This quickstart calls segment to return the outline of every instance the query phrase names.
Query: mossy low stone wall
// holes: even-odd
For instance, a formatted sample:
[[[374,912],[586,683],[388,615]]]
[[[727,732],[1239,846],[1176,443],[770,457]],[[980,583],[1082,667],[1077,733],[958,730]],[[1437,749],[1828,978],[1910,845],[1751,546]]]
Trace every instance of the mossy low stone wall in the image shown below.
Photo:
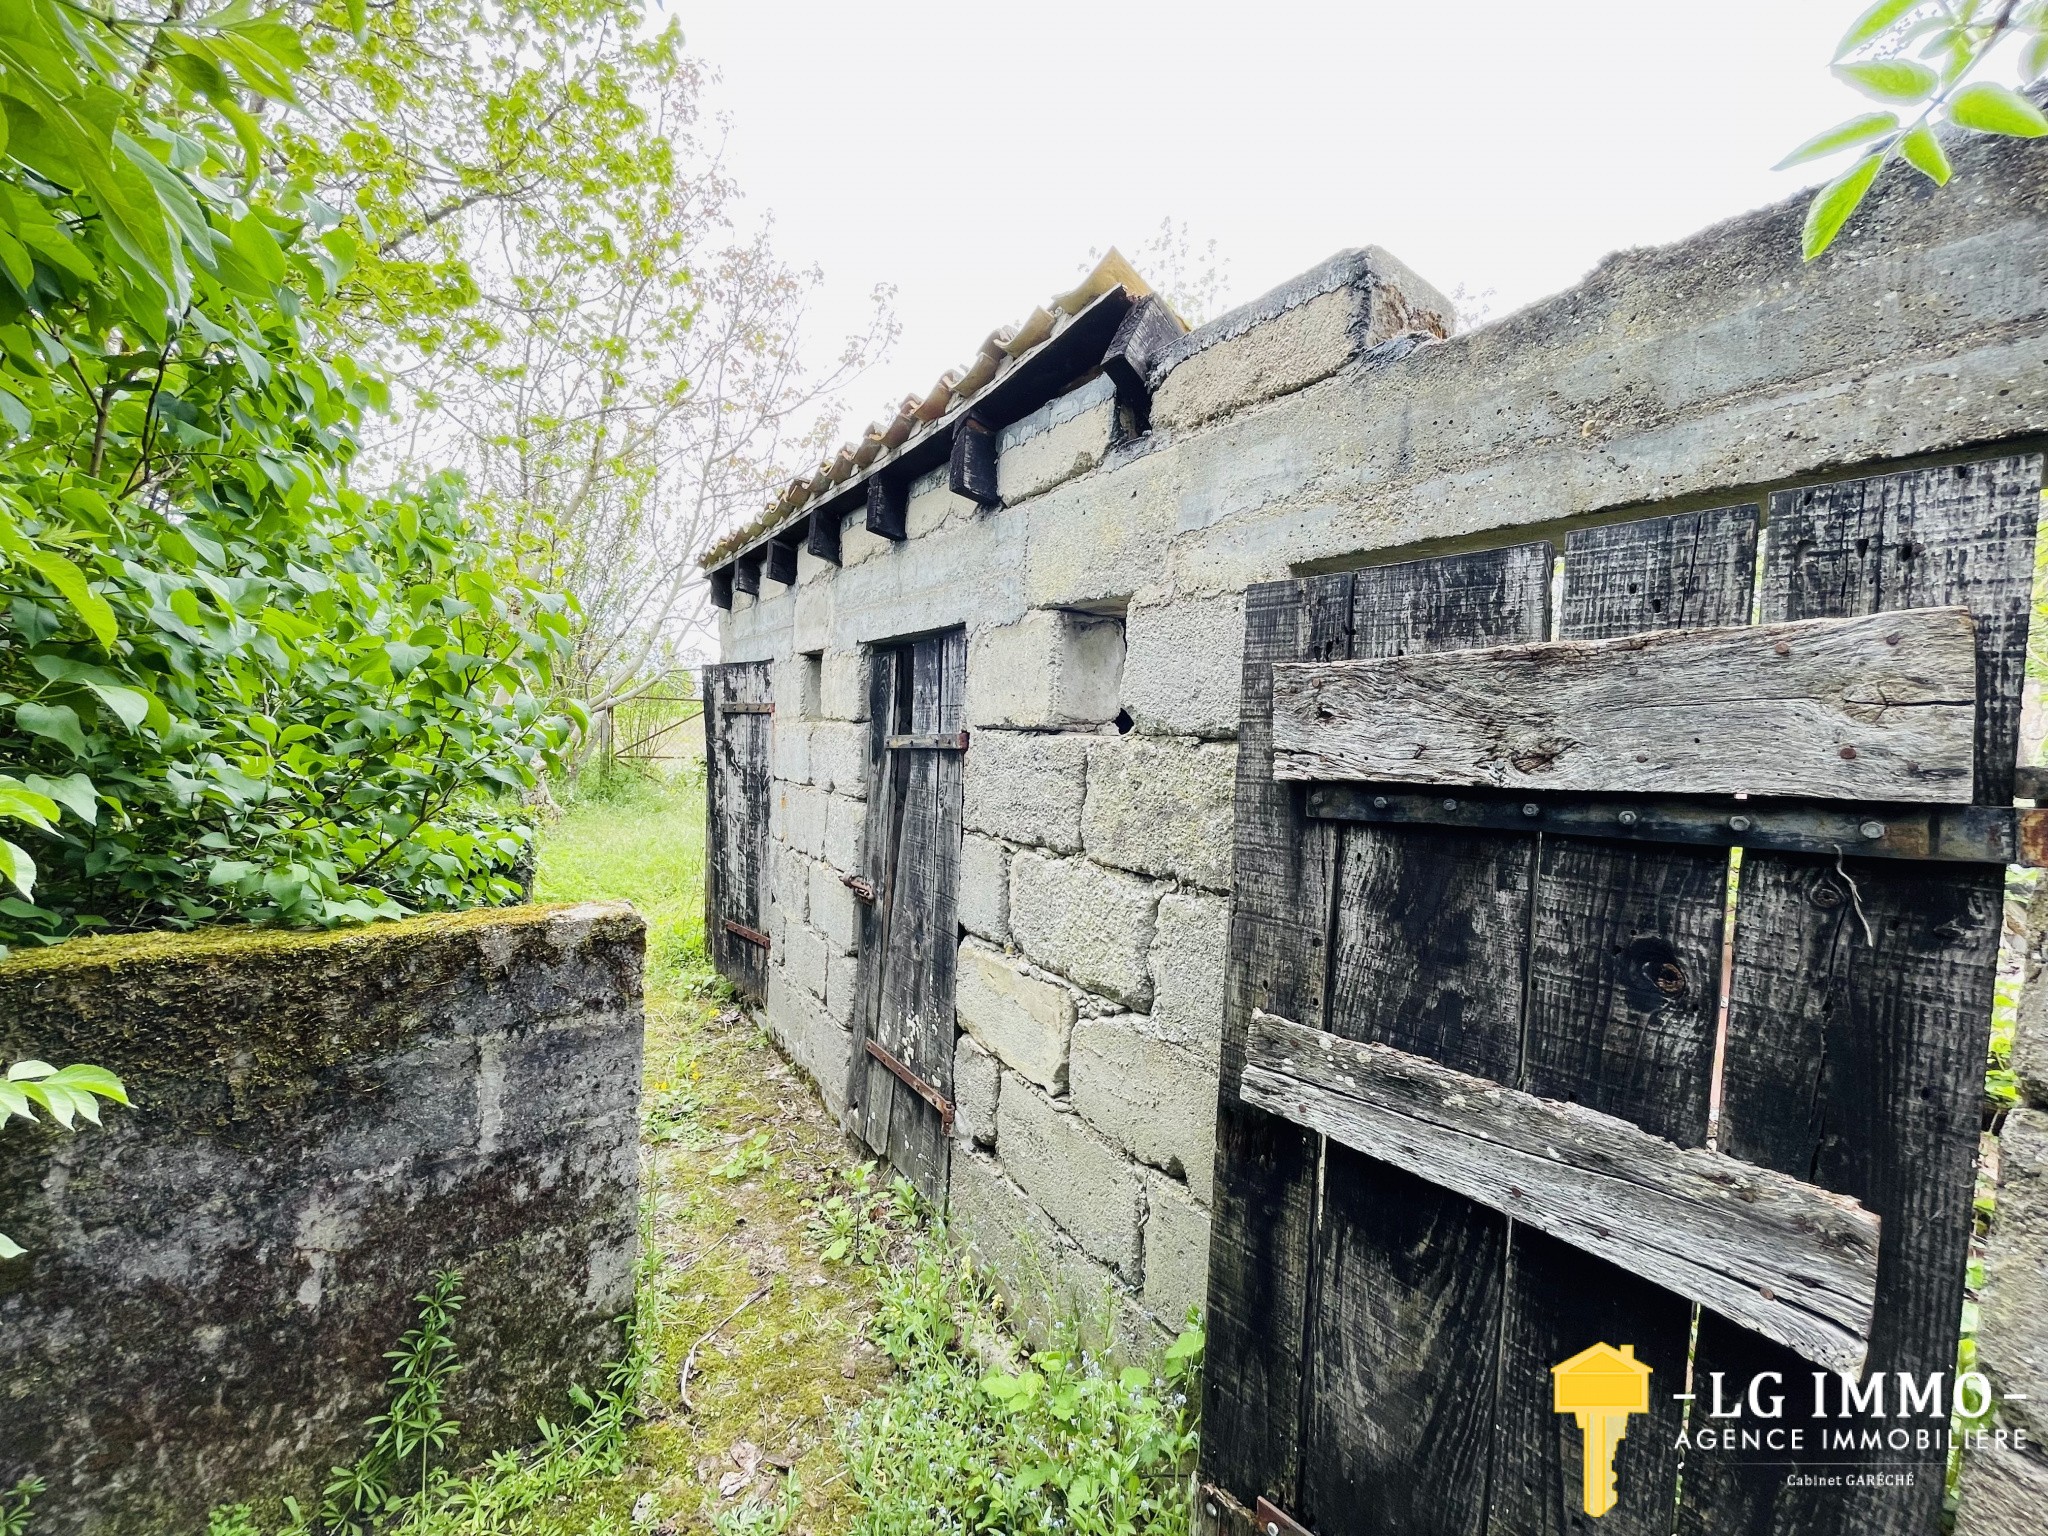
[[[621,1346],[636,1265],[643,924],[624,904],[500,909],[316,935],[244,931],[84,941],[0,962],[0,1060],[96,1061],[124,1077],[136,1104],[69,1138],[16,1121],[0,1133],[0,1226],[30,1252],[0,1266],[0,1488],[32,1472],[50,1484],[35,1508],[37,1534],[203,1532],[211,1505],[294,1493],[304,1500],[363,1447],[362,1421],[381,1407],[387,1351],[413,1320],[412,1295],[445,1267],[464,1274],[455,1403],[466,1458],[532,1437],[535,1414],[565,1415],[572,1383],[596,1385]]]

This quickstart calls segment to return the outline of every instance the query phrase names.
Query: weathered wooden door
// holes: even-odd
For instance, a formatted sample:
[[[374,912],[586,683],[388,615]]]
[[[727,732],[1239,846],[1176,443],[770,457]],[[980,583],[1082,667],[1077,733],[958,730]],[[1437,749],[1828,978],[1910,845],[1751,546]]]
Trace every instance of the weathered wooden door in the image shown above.
[[[1553,547],[1535,544],[1261,586],[1249,594],[1202,1455],[1203,1510],[1219,1528],[1410,1536],[1479,1533],[1933,1533],[1942,1501],[1947,1405],[1876,1448],[1826,1446],[1841,1405],[1835,1372],[1953,1376],[2005,872],[2028,825],[2010,808],[2042,460],[2026,456],[1776,493],[1758,561],[1759,509],[1735,506],[1573,532],[1555,585]],[[1648,1410],[1625,1421],[1612,1512],[1587,1516],[1580,1426],[1554,1402],[1552,1369],[1601,1342],[1651,1367]],[[1836,712],[1801,717],[1775,679],[1840,646]],[[1714,1419],[1716,1374],[1731,1398],[1760,1376],[1786,1399],[1776,1421]],[[1800,1451],[1779,1440],[1702,1452],[1697,1439],[1730,1429],[1804,1428]],[[1583,686],[1603,666],[1632,705],[1603,717]],[[1895,614],[1897,620],[1744,634],[1755,606],[1763,625]],[[1923,639],[1943,656],[1909,685],[1895,664]],[[1931,723],[1947,737],[1893,753],[1884,732]],[[1827,1474],[1880,1474],[1804,1486],[1793,1462]],[[1746,762],[1777,778],[1721,783]],[[1685,793],[1644,793],[1666,770]],[[1486,658],[1440,654],[1522,644]]]
[[[703,668],[704,723],[707,759],[706,942],[716,969],[741,991],[757,999],[765,996],[770,940],[766,931],[772,711],[769,662],[710,664]]]
[[[957,630],[874,651],[871,666],[870,801],[864,840],[864,878],[871,891],[862,922],[858,1029],[848,1094],[848,1125],[935,1204],[945,1199],[951,1119],[954,983],[958,947],[957,888],[962,835],[963,758],[968,740],[960,725],[965,668],[965,632]]]

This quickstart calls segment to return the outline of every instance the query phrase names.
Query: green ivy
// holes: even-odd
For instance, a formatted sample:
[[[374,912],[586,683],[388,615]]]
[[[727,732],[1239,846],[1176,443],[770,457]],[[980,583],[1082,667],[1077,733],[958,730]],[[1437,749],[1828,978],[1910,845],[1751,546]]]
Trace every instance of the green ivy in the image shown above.
[[[572,624],[567,602],[519,576],[512,551],[487,548],[448,478],[373,498],[347,483],[364,413],[386,404],[377,378],[316,341],[312,323],[351,267],[355,249],[336,212],[265,168],[271,145],[257,111],[291,106],[299,34],[241,0],[191,20],[142,24],[59,0],[15,0],[0,12],[0,721],[0,945],[79,932],[238,919],[321,925],[506,899],[530,833],[515,800],[569,736],[570,720],[544,706]]]

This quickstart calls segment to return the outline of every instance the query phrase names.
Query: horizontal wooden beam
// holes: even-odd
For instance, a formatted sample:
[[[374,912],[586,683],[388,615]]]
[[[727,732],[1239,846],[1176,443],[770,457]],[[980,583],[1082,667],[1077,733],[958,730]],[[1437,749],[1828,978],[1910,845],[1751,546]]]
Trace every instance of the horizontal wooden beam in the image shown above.
[[[2048,810],[1992,806],[1861,805],[1712,798],[1560,795],[1541,791],[1516,792],[1462,789],[1455,795],[1391,786],[1328,784],[1315,786],[1307,798],[1310,817],[1382,825],[1424,825],[1630,841],[1942,862],[2048,865]]]
[[[1972,799],[1976,693],[1975,625],[1966,609],[1950,607],[1772,625],[1655,632],[1600,641],[1517,645],[1360,661],[1275,664],[1273,724],[1276,778],[1602,793],[1735,794],[1966,804]]]
[[[1256,1011],[1239,1089],[1243,1101],[1456,1192],[1701,1304],[1823,1366],[1861,1374],[1876,1297],[1880,1219],[1849,1198],[1705,1149],[1680,1147],[1619,1119],[1576,1105],[1545,1100],[1386,1046],[1352,1041]]]
[[[888,750],[966,751],[971,737],[966,731],[933,735],[893,735],[887,738],[885,745]]]

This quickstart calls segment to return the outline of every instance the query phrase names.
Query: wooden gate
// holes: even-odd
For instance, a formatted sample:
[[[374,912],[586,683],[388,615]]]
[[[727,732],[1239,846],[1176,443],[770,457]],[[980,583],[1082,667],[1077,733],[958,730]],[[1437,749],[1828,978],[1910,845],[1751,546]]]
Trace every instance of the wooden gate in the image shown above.
[[[707,769],[706,943],[716,969],[741,991],[757,999],[765,997],[770,940],[766,930],[772,709],[769,662],[707,664],[702,675]]]
[[[1259,586],[1248,595],[1233,914],[1226,1000],[1202,1468],[1206,1511],[1224,1528],[1386,1536],[1588,1530],[1580,1426],[1555,1406],[1552,1369],[1601,1342],[1651,1367],[1647,1411],[1628,1417],[1602,1533],[1934,1532],[1941,1498],[2005,870],[2039,826],[2010,808],[2042,461],[2026,456],[1776,493],[1758,562],[1759,509],[1737,506],[1575,531],[1557,562],[1543,543]],[[1843,1451],[1817,1439],[1841,1408],[1836,1371],[1944,1375],[1934,1443]],[[1781,1419],[1713,1419],[1714,1379],[1735,1399],[1767,1371],[1780,1373]],[[1825,1474],[1883,1473],[1892,1486],[1788,1484],[1793,1460]],[[1700,1430],[1759,1429],[1756,1446],[1702,1452]],[[1761,1431],[1805,1426],[1797,1455]],[[1828,1419],[1810,1417],[1819,1372]]]
[[[961,726],[965,663],[965,632],[957,630],[874,651],[870,676],[870,799],[863,850],[864,900],[856,1048],[848,1091],[848,1126],[935,1204],[944,1202],[950,1145],[959,858],[962,844],[963,757],[969,741]]]

